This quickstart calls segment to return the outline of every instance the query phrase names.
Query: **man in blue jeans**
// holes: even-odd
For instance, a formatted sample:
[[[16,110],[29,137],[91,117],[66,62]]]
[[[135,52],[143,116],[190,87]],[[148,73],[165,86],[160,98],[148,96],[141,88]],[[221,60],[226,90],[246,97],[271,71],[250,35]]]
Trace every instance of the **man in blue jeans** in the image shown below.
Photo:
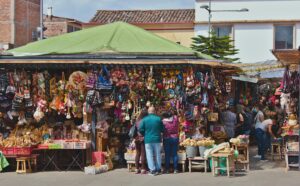
[[[162,122],[161,118],[156,115],[155,114],[155,108],[151,106],[148,110],[148,116],[145,117],[141,122],[139,127],[139,131],[144,137],[146,155],[148,166],[150,170],[150,175],[156,175],[161,173],[161,136],[164,130],[164,126]]]

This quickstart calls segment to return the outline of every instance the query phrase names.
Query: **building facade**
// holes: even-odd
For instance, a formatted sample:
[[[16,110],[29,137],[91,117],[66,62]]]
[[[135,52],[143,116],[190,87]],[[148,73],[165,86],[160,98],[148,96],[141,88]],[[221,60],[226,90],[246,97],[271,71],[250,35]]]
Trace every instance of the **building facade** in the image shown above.
[[[219,36],[226,35],[230,35],[234,41],[235,47],[240,50],[238,56],[243,63],[251,63],[276,59],[270,51],[274,49],[295,49],[299,47],[300,43],[300,15],[299,10],[300,4],[300,0],[218,0],[211,0],[211,5],[212,15],[211,22],[212,28]],[[209,5],[209,0],[196,0],[195,5],[195,35],[208,35],[208,11],[202,8],[203,5]],[[249,12],[227,11],[225,10],[240,10],[243,8],[248,8]],[[214,12],[214,10],[222,10],[218,12]]]
[[[43,22],[45,28],[46,26],[46,30],[44,32],[44,37],[47,38],[60,35],[63,34],[72,32],[77,31],[82,29],[82,24],[80,21],[73,19],[62,17],[55,16],[49,15],[44,15]]]
[[[120,21],[126,22],[137,26],[152,32],[162,37],[172,41],[176,42],[185,46],[190,47],[192,42],[191,38],[194,37],[194,31],[195,9],[175,9],[173,10],[98,10],[95,15],[90,21],[89,23],[83,25],[84,28]]]
[[[0,50],[7,49],[12,47],[16,47],[27,44],[27,43],[32,42],[35,38],[35,33],[40,23],[40,0],[0,0]]]

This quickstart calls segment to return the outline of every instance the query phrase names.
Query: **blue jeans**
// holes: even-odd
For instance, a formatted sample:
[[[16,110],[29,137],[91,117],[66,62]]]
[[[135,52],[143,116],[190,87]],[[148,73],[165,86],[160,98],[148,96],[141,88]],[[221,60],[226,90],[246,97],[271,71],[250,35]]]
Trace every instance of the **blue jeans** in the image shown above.
[[[265,154],[267,146],[267,141],[266,132],[259,128],[255,129],[255,134],[258,146],[258,155],[261,155],[261,159],[264,160],[265,158]]]
[[[172,157],[173,162],[173,166],[174,170],[179,170],[177,169],[178,165],[178,157],[177,152],[178,150],[179,138],[166,138],[165,140],[164,138],[164,142],[165,160],[165,167],[166,171],[168,171],[170,167],[170,161]]]
[[[154,172],[160,172],[161,170],[161,144],[159,143],[148,143],[150,144],[145,144],[146,156],[149,170],[153,173]]]

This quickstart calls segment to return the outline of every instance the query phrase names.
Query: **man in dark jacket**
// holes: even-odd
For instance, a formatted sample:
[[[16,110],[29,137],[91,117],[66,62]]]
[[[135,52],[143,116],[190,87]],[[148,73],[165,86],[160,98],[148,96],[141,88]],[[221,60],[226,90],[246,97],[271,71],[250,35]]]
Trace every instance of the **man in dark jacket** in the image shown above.
[[[150,170],[150,175],[156,175],[161,173],[161,136],[163,132],[164,128],[161,118],[156,115],[155,114],[155,108],[151,106],[148,110],[149,115],[142,120],[139,127],[139,131],[144,137],[145,147],[146,151],[146,155],[148,166]]]

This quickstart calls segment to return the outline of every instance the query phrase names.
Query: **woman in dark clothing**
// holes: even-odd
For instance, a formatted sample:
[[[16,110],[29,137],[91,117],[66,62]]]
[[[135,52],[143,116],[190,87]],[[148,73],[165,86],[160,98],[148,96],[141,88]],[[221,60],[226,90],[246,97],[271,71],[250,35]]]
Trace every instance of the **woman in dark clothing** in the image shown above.
[[[144,137],[138,132],[137,136],[135,138],[136,153],[135,162],[136,168],[135,172],[136,174],[143,173],[141,174],[146,174],[146,154],[145,150]],[[142,119],[148,115],[148,113],[146,109],[143,109],[140,114],[138,118],[137,117],[136,127],[139,128],[140,123]],[[140,167],[140,161],[141,163],[141,170]]]

